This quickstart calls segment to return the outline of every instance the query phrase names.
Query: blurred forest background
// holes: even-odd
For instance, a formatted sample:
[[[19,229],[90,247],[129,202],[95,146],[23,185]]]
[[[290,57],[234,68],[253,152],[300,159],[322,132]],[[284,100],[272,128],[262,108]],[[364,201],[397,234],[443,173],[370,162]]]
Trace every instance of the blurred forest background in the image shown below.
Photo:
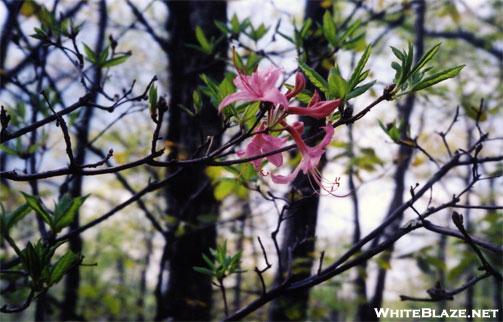
[[[219,320],[242,310],[244,320],[309,320],[332,321],[376,320],[372,307],[499,309],[499,322],[503,313],[501,274],[502,257],[503,153],[503,2],[495,0],[386,1],[330,0],[153,1],[145,0],[2,0],[0,6],[0,102],[2,106],[2,142],[0,154],[2,220],[1,275],[2,306],[20,312],[0,313],[1,321],[88,320],[132,321],[159,320]],[[348,76],[369,44],[373,51],[367,63],[370,78],[377,80],[369,90],[348,102],[345,111],[359,111],[377,99],[394,78],[392,46],[400,49],[412,44],[416,60],[439,42],[443,43],[433,61],[437,67],[465,66],[459,76],[424,90],[381,103],[359,121],[338,127],[319,168],[327,179],[341,177],[337,194],[350,194],[343,198],[316,193],[303,175],[289,185],[275,185],[249,168],[192,166],[183,171],[170,159],[188,160],[199,152],[230,141],[236,132],[226,131],[210,92],[232,93],[225,87],[233,77],[232,47],[239,54],[245,69],[252,71],[258,64],[282,66],[288,84],[293,84],[299,57],[325,79],[335,63]],[[52,245],[64,240],[54,256],[74,263],[47,284],[35,285],[33,274],[24,272],[10,240],[22,248],[39,240]],[[236,263],[222,279],[193,269],[208,266],[201,254],[210,256],[210,247],[221,255],[225,243],[228,260]],[[377,249],[377,253],[328,277],[333,263],[351,251],[351,257]],[[49,223],[42,216],[56,207],[73,210],[70,221]],[[351,249],[391,216],[393,220],[362,248]],[[459,149],[472,156],[462,167],[448,165]],[[297,281],[313,281],[317,274],[321,281],[282,293],[281,288]],[[433,183],[413,205],[405,203],[429,182]],[[464,231],[451,216],[454,211],[464,217]],[[50,120],[23,133],[15,132],[42,121]],[[66,133],[70,136],[73,151],[69,160]],[[430,212],[429,222],[418,221],[418,215]],[[338,38],[329,38],[330,18]],[[262,291],[279,290],[267,300]],[[6,223],[18,212],[21,221]],[[388,245],[381,243],[406,230]],[[292,151],[289,165],[297,162]],[[62,122],[57,111],[66,111]]]

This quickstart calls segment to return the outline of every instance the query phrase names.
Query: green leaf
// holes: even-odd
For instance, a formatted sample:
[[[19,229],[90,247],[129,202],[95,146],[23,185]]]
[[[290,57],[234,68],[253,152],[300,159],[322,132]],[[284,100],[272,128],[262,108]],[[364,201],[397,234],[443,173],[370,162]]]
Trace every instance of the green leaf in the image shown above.
[[[72,199],[66,196],[65,195],[55,208],[54,215],[54,232],[58,233],[60,231],[71,224],[80,208],[88,196],[76,197]]]
[[[233,83],[233,78],[226,76],[218,86],[218,92],[220,96],[220,99],[222,99],[231,94],[234,93],[235,89],[235,87]]]
[[[400,126],[397,126],[396,123],[387,124],[389,125],[385,126],[379,119],[378,122],[380,126],[383,130],[394,142],[398,142],[400,139]]]
[[[215,188],[214,192],[215,198],[219,201],[221,201],[234,192],[237,187],[235,187],[239,184],[233,179],[225,179],[221,181],[220,181]]]
[[[253,52],[252,52],[248,55],[245,68],[247,73],[252,73],[256,68],[259,63],[261,58],[256,54]]]
[[[328,86],[329,88],[328,93],[331,99],[332,98],[339,98],[344,99],[347,93],[348,89],[348,85],[347,83],[341,75],[338,68],[336,67],[335,67],[330,70],[328,78]]]
[[[207,275],[213,278],[214,272],[206,268],[197,266],[195,266],[194,265],[193,270],[199,273],[201,273]]]
[[[427,77],[421,81],[421,82],[414,85],[411,89],[411,91],[418,91],[427,88],[445,80],[457,76],[462,69],[463,69],[464,65],[459,66],[443,70]]]
[[[231,29],[233,33],[239,33],[240,29],[240,23],[238,18],[236,14],[234,14],[231,19],[230,22]]]
[[[18,151],[14,149],[11,148],[5,144],[0,144],[0,151],[2,151],[10,155],[17,155],[18,153]]]
[[[27,203],[36,213],[40,218],[52,228],[53,226],[52,218],[49,212],[46,211],[39,200],[35,197],[22,192],[22,193],[25,198]]]
[[[31,211],[31,207],[27,204],[25,204],[19,207],[7,216],[6,225],[7,230],[11,228],[12,227],[23,218]]]
[[[394,81],[396,84],[401,77],[402,73],[402,67],[399,63],[395,62],[393,62],[392,61],[391,66],[395,71]]]
[[[252,24],[251,27],[251,32],[248,34],[247,35],[252,39],[255,41],[257,41],[261,39],[267,32],[269,30],[262,22],[257,29]]]
[[[413,74],[420,70],[435,56],[438,51],[441,44],[442,43],[439,43],[434,46],[426,53],[423,56],[413,68],[410,73]]]
[[[203,260],[205,261],[209,268],[214,269],[214,264],[212,260],[207,256],[203,253],[202,256]]]
[[[38,15],[38,17],[42,25],[42,27],[48,29],[46,30],[50,30],[54,28],[55,23],[55,19],[51,12],[44,6],[43,5]]]
[[[30,275],[34,280],[38,280],[39,277],[42,270],[41,263],[40,259],[36,251],[31,242],[28,242],[27,246],[22,252],[21,260],[25,269]]]
[[[231,274],[236,272],[240,262],[242,253],[241,250],[231,257],[231,260],[229,266],[229,273]]]
[[[213,53],[214,46],[206,37],[204,33],[204,32],[200,26],[196,26],[195,30],[195,34],[196,38],[204,53],[209,54]]]
[[[193,91],[192,96],[192,100],[195,112],[196,112],[197,115],[200,112],[203,105],[202,98],[200,93],[197,89]]]
[[[470,253],[466,254],[466,252],[458,264],[451,269],[450,269],[448,274],[447,275],[447,279],[450,281],[456,281],[464,274],[469,271],[470,268],[473,267],[478,264],[477,258],[473,255]]]
[[[257,174],[251,163],[247,162],[248,163],[243,163],[239,165],[239,171],[242,177],[242,179],[248,182],[255,179],[257,176]]]
[[[259,110],[260,106],[261,103],[257,101],[249,104],[243,105],[236,109],[238,113],[240,120],[239,119],[240,123],[241,124],[245,125],[246,129],[251,129],[251,128],[256,122],[256,116]],[[241,112],[241,107],[244,107],[244,112]]]
[[[357,20],[351,24],[348,28],[340,37],[340,41],[345,42],[347,42],[347,38],[354,35],[356,31],[360,28],[361,22],[360,20]],[[353,38],[355,38],[358,39],[362,37],[364,37],[364,33],[362,33]],[[354,39],[350,39],[349,42],[353,42]]]
[[[106,46],[105,49],[102,50],[98,57],[98,65],[103,66],[109,54],[109,46]]]
[[[324,14],[323,17],[322,29],[325,37],[330,44],[335,47],[337,46],[337,34],[335,22],[334,22],[332,14],[327,10]]]
[[[364,93],[373,86],[376,82],[375,80],[373,81],[357,87],[352,90],[351,92],[346,95],[346,100],[356,97],[363,94]]]
[[[312,95],[309,94],[305,92],[302,92],[298,94],[294,97],[303,104],[307,104],[311,101]]]
[[[157,87],[154,85],[153,84],[149,90],[148,97],[149,104],[151,111],[156,109],[157,102],[158,100]]]
[[[230,31],[229,30],[224,22],[216,20],[215,19],[214,23],[217,28],[224,34],[226,34]]]
[[[108,60],[107,60],[102,64],[101,65],[102,67],[107,68],[122,64],[123,63],[131,56],[128,54],[122,54],[124,55],[117,56]]]
[[[408,42],[408,50],[406,56],[406,58],[402,66],[402,72],[401,77],[398,83],[399,84],[403,84],[408,78],[410,74],[410,70],[412,65],[413,59],[413,48],[412,43]]]
[[[385,163],[376,155],[374,148],[361,148],[360,150],[361,154],[356,157],[352,158],[352,163],[359,168],[371,172],[375,170],[377,166],[381,166]]]
[[[49,285],[53,285],[60,281],[63,276],[81,260],[80,256],[71,251],[68,251],[57,261],[50,272]]]
[[[307,18],[304,22],[299,33],[299,34],[302,39],[306,38],[306,37],[311,29],[313,22],[311,18]]]
[[[96,63],[96,55],[94,52],[87,44],[83,43],[84,49],[84,53],[85,55],[88,60],[89,61],[94,64]]]
[[[370,56],[371,52],[371,45],[367,46],[365,50],[357,64],[349,81],[349,88],[352,89],[360,82],[364,80],[361,80],[361,78],[362,72]]]
[[[392,50],[392,51],[397,58],[399,58],[400,61],[405,61],[405,57],[406,57],[404,53],[395,47],[391,46],[390,46]]]
[[[304,63],[303,62],[299,62],[299,66],[310,81],[315,86],[321,91],[324,93],[328,93],[328,84],[326,80],[319,74],[313,69]]]

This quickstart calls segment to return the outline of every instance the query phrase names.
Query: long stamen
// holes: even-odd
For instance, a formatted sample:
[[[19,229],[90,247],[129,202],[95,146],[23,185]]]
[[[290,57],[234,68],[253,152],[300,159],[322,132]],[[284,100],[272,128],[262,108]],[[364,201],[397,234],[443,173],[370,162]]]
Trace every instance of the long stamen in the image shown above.
[[[251,86],[248,82],[243,75],[244,71],[239,69],[237,66],[237,53],[235,47],[233,47],[232,50],[232,56],[233,64],[237,71],[239,77],[244,87],[249,91],[253,93],[258,96],[260,96]]]
[[[322,195],[322,190],[328,193],[329,195],[340,198],[346,197],[352,194],[354,192],[352,191],[344,195],[340,195],[333,193],[340,185],[340,177],[336,177],[334,181],[330,181],[330,180],[324,178],[321,173],[318,169],[313,169],[310,173],[320,189],[319,194]],[[334,189],[335,185],[336,186],[338,187]],[[314,191],[318,190],[313,188]],[[312,184],[311,187],[313,187]],[[326,186],[328,185],[329,187]]]
[[[307,177],[308,177],[308,181],[312,189],[314,195],[315,194],[321,195],[319,189],[319,185],[318,183],[317,187],[313,184],[312,180],[316,178],[312,178],[312,176],[308,174]]]
[[[257,93],[245,78],[238,69],[238,74],[242,83],[246,89],[247,91],[251,92],[257,96],[260,96],[260,93]]]

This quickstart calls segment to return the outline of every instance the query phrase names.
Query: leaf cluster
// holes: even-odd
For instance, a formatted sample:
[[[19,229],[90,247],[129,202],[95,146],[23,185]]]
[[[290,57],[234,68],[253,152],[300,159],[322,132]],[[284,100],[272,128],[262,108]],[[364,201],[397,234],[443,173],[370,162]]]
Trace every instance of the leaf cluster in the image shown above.
[[[410,42],[407,50],[400,50],[394,47],[391,47],[393,53],[398,60],[398,62],[396,61],[392,62],[391,66],[395,71],[394,83],[396,84],[395,97],[397,97],[428,88],[447,79],[457,76],[464,66],[462,65],[445,69],[441,69],[430,66],[429,64],[437,53],[441,44],[437,44],[425,53],[422,57],[418,59],[417,63],[413,64],[414,49]]]
[[[238,270],[241,258],[241,252],[237,252],[236,254],[232,255],[227,255],[227,241],[224,241],[224,243],[217,245],[216,249],[210,248],[211,258],[205,254],[201,254],[203,259],[207,265],[206,267],[197,266],[193,267],[195,271],[209,276],[218,280],[218,281],[222,281],[226,277],[234,273],[238,272]]]

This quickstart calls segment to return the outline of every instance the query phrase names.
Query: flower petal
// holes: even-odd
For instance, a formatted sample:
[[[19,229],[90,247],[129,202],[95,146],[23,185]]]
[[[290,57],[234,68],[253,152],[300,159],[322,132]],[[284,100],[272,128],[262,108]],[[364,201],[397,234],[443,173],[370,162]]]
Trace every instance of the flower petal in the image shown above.
[[[308,103],[308,107],[310,107],[315,104],[319,102],[321,99],[319,94],[317,90],[315,90],[313,96],[311,98],[310,102]]]
[[[267,153],[280,149],[282,146],[287,140],[286,138],[279,138],[269,135],[263,135],[262,137],[263,141],[262,150],[263,153]],[[283,157],[281,152],[274,154],[267,157],[268,160],[276,166],[278,167],[282,165],[283,163]]]
[[[301,72],[297,72],[296,75],[295,80],[295,84],[294,88],[293,88],[286,93],[287,100],[288,99],[290,99],[295,96],[303,90],[304,90],[306,82],[304,76]]]
[[[272,87],[263,92],[262,96],[260,99],[261,101],[272,102],[270,103],[282,105],[285,107],[289,106],[288,105],[288,101],[285,95],[280,92],[277,88],[273,87]]]
[[[271,66],[271,67],[265,69],[261,71],[256,71],[257,79],[259,82],[257,85],[264,90],[266,90],[270,88],[276,88],[276,84],[278,80],[281,76],[283,71],[279,68]]]
[[[271,178],[274,183],[281,184],[286,184],[292,182],[297,176],[301,168],[299,163],[299,165],[296,168],[291,174],[286,176],[282,175],[277,175],[271,174]]]
[[[247,101],[251,101],[256,99],[258,98],[245,91],[241,91],[229,95],[224,98],[219,105],[218,108],[219,113],[221,113],[224,107],[225,107],[237,101],[242,101],[246,102]]]
[[[320,101],[316,103],[305,108],[297,107],[288,107],[287,111],[289,114],[302,115],[311,117],[317,119],[321,119],[325,118],[334,112],[335,109],[341,104],[341,100],[337,99],[337,100],[324,101]]]

